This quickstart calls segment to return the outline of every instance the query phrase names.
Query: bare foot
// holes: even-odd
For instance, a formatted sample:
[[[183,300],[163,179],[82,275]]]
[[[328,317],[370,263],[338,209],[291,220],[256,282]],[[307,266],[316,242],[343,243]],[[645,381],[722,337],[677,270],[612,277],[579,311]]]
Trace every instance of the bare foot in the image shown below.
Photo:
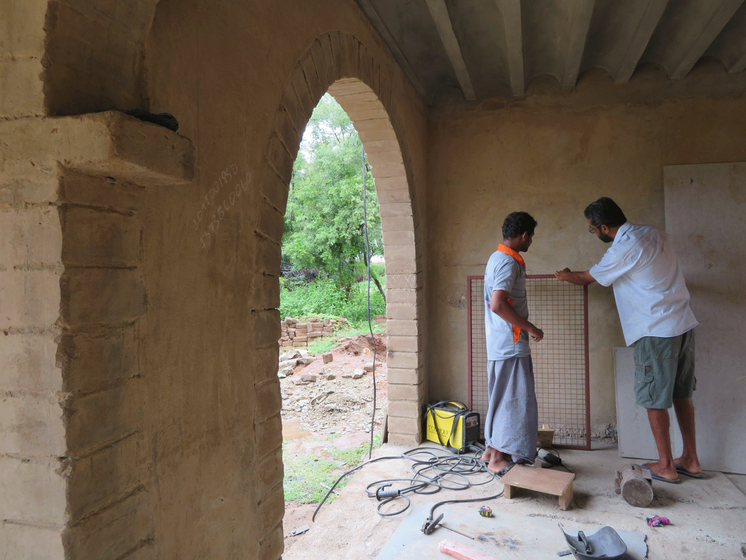
[[[494,473],[498,473],[502,470],[512,465],[512,461],[508,460],[508,456],[499,451],[495,450],[489,462],[488,466],[488,470]]]
[[[652,472],[668,480],[675,481],[679,478],[674,466],[672,465],[669,467],[665,467],[659,462],[650,462],[645,465],[645,468],[647,468]]]
[[[491,472],[498,474],[507,469],[513,465],[512,461],[503,460],[503,461],[489,463],[487,468]]]
[[[491,461],[492,457],[494,454],[496,450],[490,447],[486,447],[486,448],[481,457],[481,461],[487,462]]]

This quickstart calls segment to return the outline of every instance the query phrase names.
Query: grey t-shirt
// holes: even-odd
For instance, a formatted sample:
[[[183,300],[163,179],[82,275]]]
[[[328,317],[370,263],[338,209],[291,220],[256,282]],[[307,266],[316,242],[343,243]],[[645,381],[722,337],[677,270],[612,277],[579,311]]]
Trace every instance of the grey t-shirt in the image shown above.
[[[530,355],[528,332],[522,329],[519,338],[515,343],[512,325],[490,310],[490,302],[493,291],[502,290],[508,293],[516,312],[522,317],[528,319],[528,308],[526,294],[526,276],[525,269],[512,256],[496,250],[491,256],[487,264],[484,280],[485,320],[487,359],[491,361]]]

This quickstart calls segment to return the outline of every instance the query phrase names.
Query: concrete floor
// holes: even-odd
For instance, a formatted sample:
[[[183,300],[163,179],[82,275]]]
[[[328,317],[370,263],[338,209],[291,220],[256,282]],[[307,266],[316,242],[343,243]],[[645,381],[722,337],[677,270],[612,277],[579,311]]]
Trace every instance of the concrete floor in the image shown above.
[[[480,505],[489,505],[501,520],[511,519],[510,529],[518,538],[538,518],[589,531],[606,525],[621,530],[643,533],[647,538],[648,558],[655,560],[680,560],[685,559],[732,560],[745,558],[742,548],[746,542],[746,476],[709,472],[706,481],[686,478],[678,486],[653,481],[655,499],[649,508],[633,508],[614,492],[615,471],[632,460],[619,457],[616,445],[589,451],[560,450],[564,464],[576,474],[573,502],[568,510],[560,511],[556,497],[520,490],[512,501],[500,498],[468,505],[476,511]],[[313,524],[309,519],[286,519],[285,534],[305,523],[311,524],[311,530],[300,536],[285,538],[284,560],[328,559],[372,559],[389,560],[448,557],[437,552],[437,543],[444,539],[457,540],[454,533],[441,529],[427,537],[417,530],[412,530],[412,540],[432,539],[432,553],[420,556],[409,553],[391,554],[390,547],[384,548],[411,509],[398,516],[382,517],[376,513],[377,500],[366,497],[365,488],[369,483],[384,479],[411,477],[411,462],[404,459],[393,459],[370,464],[359,470],[333,503],[323,505]],[[492,495],[502,490],[502,484],[496,482],[462,491],[443,491],[431,496],[410,494],[413,505]],[[495,546],[490,554],[496,558],[557,558],[556,553],[567,546],[557,528],[557,540],[546,547],[545,553],[525,555]],[[374,456],[399,456],[409,448],[386,444]],[[655,528],[647,526],[646,519],[655,514],[671,519],[671,525]],[[457,513],[447,513],[444,523],[455,526]],[[403,528],[415,527],[411,519]],[[417,528],[426,519],[416,520]],[[395,538],[401,540],[401,530]]]

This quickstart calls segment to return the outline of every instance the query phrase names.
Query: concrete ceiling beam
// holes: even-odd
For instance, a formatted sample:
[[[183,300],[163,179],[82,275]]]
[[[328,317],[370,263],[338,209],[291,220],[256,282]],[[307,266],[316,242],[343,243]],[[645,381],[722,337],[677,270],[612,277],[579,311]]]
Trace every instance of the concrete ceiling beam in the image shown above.
[[[512,93],[514,97],[523,97],[525,93],[524,66],[522,28],[521,9],[520,0],[496,0],[497,5],[502,14],[506,41],[506,47],[510,78],[510,85]]]
[[[444,0],[426,0],[428,7],[441,39],[452,65],[461,88],[467,101],[475,101],[476,97],[468,70],[462,55],[460,46],[454,32],[451,20]]]
[[[574,88],[577,82],[578,75],[584,52],[591,21],[595,0],[573,0],[570,4],[572,11],[569,28],[569,34],[568,47],[565,62],[565,70],[562,82],[562,88],[568,90]]]
[[[423,85],[409,64],[406,58],[381,18],[369,0],[356,0],[358,5],[381,38],[391,51],[395,59],[420,96],[424,99],[428,100],[430,99]]]
[[[614,81],[619,84],[628,82],[629,81],[653,34],[669,1],[670,0],[650,0],[642,17],[638,23],[636,31],[627,48],[626,52],[617,72],[614,77]]]
[[[673,80],[683,79],[701,57],[731,19],[744,1],[745,0],[723,0],[718,8],[715,9],[711,18],[706,24],[697,38],[670,74],[670,78]]]

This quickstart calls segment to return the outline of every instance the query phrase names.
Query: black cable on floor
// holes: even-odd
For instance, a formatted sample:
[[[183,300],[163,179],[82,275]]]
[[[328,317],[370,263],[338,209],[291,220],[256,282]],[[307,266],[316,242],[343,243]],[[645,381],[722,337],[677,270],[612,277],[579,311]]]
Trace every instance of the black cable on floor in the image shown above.
[[[559,451],[555,447],[549,446],[541,446],[538,450],[546,450],[551,452],[556,455],[561,462],[555,465],[550,465],[552,466],[548,468],[552,468],[558,466],[562,468],[568,472],[574,474],[574,471],[570,470],[561,460],[561,456]]]
[[[500,477],[487,469],[486,463],[479,458],[466,456],[459,453],[440,456],[435,454],[440,448],[417,447],[397,457],[383,457],[372,459],[374,441],[377,394],[375,366],[376,366],[377,347],[372,328],[370,305],[371,276],[370,271],[370,252],[367,219],[367,167],[364,147],[362,153],[364,227],[365,234],[367,277],[367,317],[373,352],[372,376],[373,380],[373,407],[370,433],[369,460],[343,473],[329,490],[317,507],[312,517],[312,522],[322,506],[342,479],[368,464],[382,460],[401,458],[413,461],[412,468],[415,474],[411,479],[394,479],[377,481],[367,486],[366,491],[369,497],[376,497],[380,502],[376,509],[380,516],[388,516],[397,515],[407,510],[411,503],[406,494],[412,492],[419,494],[435,494],[442,489],[463,490],[491,482]],[[459,500],[447,500],[437,503],[431,508],[429,520],[432,520],[435,509],[445,504],[484,501],[499,498],[503,491],[491,496]],[[466,477],[486,473],[492,475],[485,482],[473,483]],[[395,511],[385,512],[381,509],[397,500],[405,501],[403,505]],[[407,482],[408,486],[401,488],[390,488],[394,482]],[[423,461],[414,457],[424,455],[429,458]],[[370,488],[377,485],[376,491],[371,493]],[[461,481],[458,485],[452,478]]]
[[[434,494],[444,489],[458,491],[488,484],[501,478],[487,469],[487,464],[475,455],[469,455],[451,452],[442,447],[422,446],[407,451],[401,455],[380,457],[366,461],[342,474],[320,502],[313,514],[312,522],[322,506],[342,479],[366,465],[385,460],[402,459],[411,461],[414,475],[407,479],[387,479],[376,481],[365,487],[368,497],[379,499],[379,503],[376,509],[380,516],[391,516],[400,514],[407,510],[411,502],[406,494]],[[430,520],[436,508],[445,504],[481,501],[486,501],[500,497],[503,491],[496,494],[470,499],[445,500],[434,505],[430,513]],[[404,502],[394,511],[384,511],[386,507],[398,501]],[[489,475],[486,479],[475,482],[470,477],[480,476]],[[394,483],[400,483],[395,488]]]

